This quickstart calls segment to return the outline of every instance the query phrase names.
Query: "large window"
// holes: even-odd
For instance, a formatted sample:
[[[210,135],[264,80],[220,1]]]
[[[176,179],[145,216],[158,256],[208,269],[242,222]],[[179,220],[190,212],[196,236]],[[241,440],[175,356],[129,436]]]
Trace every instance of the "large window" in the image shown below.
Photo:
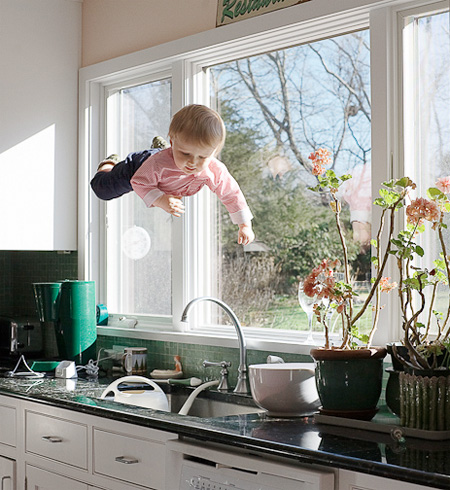
[[[392,2],[373,0],[356,10],[348,0],[341,0],[340,7],[350,6],[348,12],[331,3],[332,15],[323,16],[316,2],[307,4],[314,14],[302,19],[302,6],[291,7],[292,24],[280,13],[264,16],[264,24],[250,33],[245,29],[252,21],[215,30],[163,47],[151,48],[108,64],[82,69],[82,99],[89,109],[81,125],[85,148],[86,173],[92,175],[99,160],[109,153],[125,154],[147,148],[156,134],[166,138],[171,115],[187,103],[206,103],[221,113],[227,128],[227,142],[219,157],[239,182],[254,215],[255,242],[246,247],[236,245],[237,231],[221,203],[207,190],[185,200],[186,215],[176,220],[158,209],[147,209],[134,193],[104,204],[82,194],[81,203],[88,202],[88,211],[82,210],[86,231],[81,229],[84,277],[98,281],[99,300],[116,316],[135,316],[144,332],[150,318],[164,329],[215,335],[227,332],[226,320],[209,304],[195,306],[196,319],[188,328],[178,322],[186,302],[202,295],[217,296],[230,305],[248,331],[248,338],[283,340],[296,346],[306,341],[311,311],[299,295],[299,282],[322,258],[339,256],[340,249],[327,196],[309,191],[316,183],[308,156],[321,146],[331,151],[335,173],[351,173],[353,177],[342,191],[343,220],[349,243],[352,277],[363,301],[370,279],[371,202],[381,182],[406,172],[425,188],[437,177],[450,174],[450,53],[448,2]],[[391,304],[382,314],[399,315]]]
[[[345,207],[342,214],[348,240],[353,280],[359,288],[358,302],[364,301],[370,279],[371,142],[370,65],[369,30],[364,30],[311,43],[228,62],[211,68],[212,97],[227,126],[228,138],[221,156],[242,187],[255,216],[254,223],[257,241],[243,250],[236,244],[234,228],[223,209],[219,206],[220,238],[219,255],[222,259],[218,277],[220,295],[239,315],[245,325],[284,330],[308,330],[308,318],[314,326],[313,302],[299,291],[299,283],[325,258],[342,260],[342,250],[330,206],[330,196],[318,194],[308,189],[318,184],[308,155],[319,148],[326,148],[331,152],[333,163],[328,167],[339,175],[351,173],[354,177],[347,184],[341,197]]]

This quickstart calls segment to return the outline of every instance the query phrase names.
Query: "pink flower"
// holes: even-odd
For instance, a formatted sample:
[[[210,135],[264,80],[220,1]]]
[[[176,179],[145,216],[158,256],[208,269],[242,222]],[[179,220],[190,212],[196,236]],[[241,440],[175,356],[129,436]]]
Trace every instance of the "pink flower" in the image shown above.
[[[323,175],[321,174],[325,173],[325,168],[318,164],[313,164],[312,174],[316,176],[319,175]]]
[[[313,165],[312,171],[313,175],[322,175],[325,171],[324,166],[331,164],[332,161],[331,157],[331,153],[328,149],[320,148],[319,149],[311,153],[308,158],[310,159]]]
[[[389,283],[390,277],[382,277],[380,280],[379,285],[381,292],[384,292],[389,293],[389,292],[397,287],[397,283],[395,282]]]
[[[449,194],[450,192],[450,176],[446,176],[448,177],[443,177],[438,179],[435,184],[438,189],[443,193],[445,194]]]
[[[423,220],[427,220],[431,222],[438,222],[441,216],[441,212],[436,202],[432,201],[422,198],[417,198],[408,205],[406,209],[407,221],[414,225],[421,225],[423,222]]]
[[[337,298],[335,292],[335,286],[334,269],[340,266],[339,260],[332,261],[328,259],[323,259],[320,265],[314,268],[306,278],[303,283],[303,290],[306,295],[310,297],[315,297],[319,300],[326,297],[328,300],[338,302],[342,299]]]

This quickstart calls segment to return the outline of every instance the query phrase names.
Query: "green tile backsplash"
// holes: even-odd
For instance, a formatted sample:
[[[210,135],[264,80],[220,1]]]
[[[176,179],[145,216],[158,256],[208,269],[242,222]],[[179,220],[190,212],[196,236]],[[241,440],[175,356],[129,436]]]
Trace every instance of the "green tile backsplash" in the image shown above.
[[[184,373],[189,376],[194,376],[204,379],[218,379],[220,367],[203,368],[202,364],[203,360],[218,362],[223,361],[230,361],[232,364],[229,370],[229,380],[232,387],[237,381],[237,370],[239,363],[239,348],[228,348],[217,346],[210,346],[158,341],[129,339],[119,337],[99,336],[97,340],[97,348],[111,349],[115,346],[132,347],[146,347],[148,351],[147,367],[150,373],[153,369],[173,369],[175,365],[174,356],[180,355]],[[289,354],[263,351],[248,350],[248,364],[265,363],[269,354],[279,355],[287,362],[313,362],[308,355]]]
[[[36,316],[36,312],[32,287],[32,282],[51,282],[66,279],[77,279],[77,252],[68,253],[32,251],[28,252],[18,251],[0,251],[0,315],[13,315]],[[202,362],[206,359],[212,361],[232,361],[229,380],[232,387],[236,382],[236,373],[239,362],[239,352],[237,348],[228,348],[217,346],[210,346],[125,338],[120,337],[98,336],[97,347],[110,349],[114,346],[140,346],[148,348],[148,365],[149,371],[156,369],[172,369],[174,365],[174,355],[180,355],[184,372],[189,376],[196,376],[203,379],[218,378],[220,368],[202,368]],[[269,354],[278,355],[288,362],[311,362],[311,358],[306,355],[300,355],[261,351],[249,350],[248,355],[249,364],[265,363]],[[382,385],[386,384],[387,374],[385,373]],[[380,403],[384,403],[384,391]]]
[[[53,252],[41,251],[0,251],[0,315],[14,315],[37,316],[32,287],[32,282],[51,282],[66,279],[77,279],[77,252]]]

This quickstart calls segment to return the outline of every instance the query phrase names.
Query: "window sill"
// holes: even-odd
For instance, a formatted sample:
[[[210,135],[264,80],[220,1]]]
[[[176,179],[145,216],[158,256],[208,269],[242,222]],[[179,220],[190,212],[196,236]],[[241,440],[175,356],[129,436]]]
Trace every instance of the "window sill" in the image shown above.
[[[225,328],[220,333],[216,330],[213,332],[205,330],[197,332],[187,332],[165,331],[155,328],[132,328],[121,326],[98,326],[97,331],[98,335],[121,337],[159,341],[215,346],[237,348],[237,336],[231,328]],[[313,345],[301,344],[304,342],[306,335],[296,334],[286,334],[286,338],[282,339],[279,331],[277,334],[278,339],[265,338],[261,338],[257,331],[252,331],[248,329],[244,332],[248,349],[272,352],[308,355],[312,347],[323,345],[323,335],[317,335],[317,345]]]

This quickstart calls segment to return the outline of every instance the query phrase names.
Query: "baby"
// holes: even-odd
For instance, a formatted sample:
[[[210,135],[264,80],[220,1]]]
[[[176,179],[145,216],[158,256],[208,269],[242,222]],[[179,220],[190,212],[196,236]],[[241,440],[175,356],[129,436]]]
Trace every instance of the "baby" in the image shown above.
[[[251,223],[253,217],[243,194],[234,178],[230,174],[225,165],[215,158],[224,144],[226,133],[224,124],[218,113],[203,105],[188,105],[174,115],[169,128],[170,148],[162,149],[156,148],[128,155],[127,160],[117,163],[113,156],[100,163],[97,173],[91,181],[91,186],[98,197],[102,199],[111,199],[133,190],[142,198],[147,207],[158,207],[178,218],[184,211],[184,205],[180,197],[195,195],[205,185],[218,196],[229,212],[232,222],[239,226],[238,243],[245,245],[250,243],[255,239]]]

